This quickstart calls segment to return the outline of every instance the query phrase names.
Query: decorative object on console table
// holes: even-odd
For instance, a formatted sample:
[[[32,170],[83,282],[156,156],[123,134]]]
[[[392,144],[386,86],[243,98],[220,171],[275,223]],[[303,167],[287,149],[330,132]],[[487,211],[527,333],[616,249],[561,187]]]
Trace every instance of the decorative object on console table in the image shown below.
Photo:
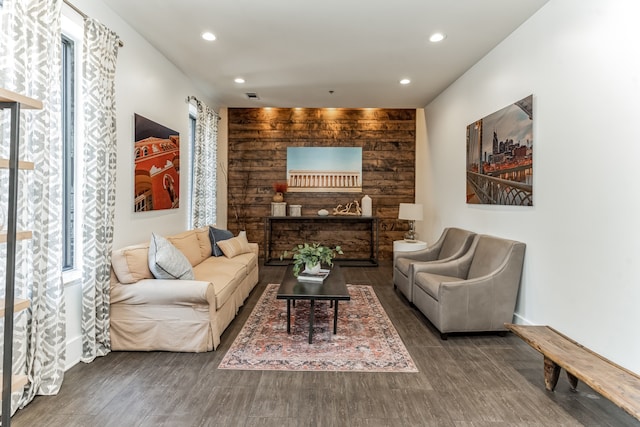
[[[333,209],[333,215],[345,215],[360,216],[362,212],[359,201],[355,200],[348,203],[343,207],[342,203]]]
[[[410,223],[410,229],[405,235],[405,240],[412,242],[416,240],[418,236],[415,230],[415,221],[421,221],[423,218],[423,208],[422,204],[408,203],[400,203],[399,210],[399,214],[398,218],[401,220],[408,220]]]
[[[372,216],[372,202],[371,198],[367,195],[365,195],[362,199],[361,204],[362,212],[362,216]]]
[[[310,244],[305,243],[303,244],[299,244],[289,251],[285,251],[281,257],[281,260],[291,254],[293,255],[294,264],[293,271],[294,276],[298,277],[302,266],[306,267],[304,271],[313,274],[317,274],[320,270],[322,264],[333,266],[332,260],[338,254],[344,254],[340,246],[332,248],[315,243]]]
[[[301,216],[301,205],[289,205],[289,215],[292,216]]]
[[[283,217],[286,216],[286,207],[287,203],[285,202],[272,202],[271,205],[271,216],[279,216]]]
[[[273,188],[275,193],[273,197],[273,202],[283,202],[284,200],[284,194],[287,190],[288,186],[286,182],[277,182],[273,184]]]

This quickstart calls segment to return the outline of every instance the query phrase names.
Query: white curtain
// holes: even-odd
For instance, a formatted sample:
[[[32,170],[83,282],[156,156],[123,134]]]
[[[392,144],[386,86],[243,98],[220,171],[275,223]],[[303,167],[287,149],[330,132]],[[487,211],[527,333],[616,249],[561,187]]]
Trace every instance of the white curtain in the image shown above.
[[[191,200],[191,226],[196,228],[216,223],[216,217],[217,143],[218,122],[219,116],[215,111],[200,101],[192,97],[197,109],[195,139],[193,150],[193,176]]]
[[[111,254],[113,238],[115,203],[116,148],[115,71],[120,40],[116,34],[95,20],[88,18],[85,23],[82,94],[84,103],[83,178],[82,208],[83,226],[82,250],[83,262],[82,286],[83,290],[82,322],[81,326],[83,346],[81,361],[90,363],[95,357],[107,354],[110,350],[109,323],[109,287]]]
[[[21,111],[21,132],[20,159],[34,161],[35,171],[21,171],[19,177],[18,228],[33,230],[33,238],[29,241],[18,241],[16,259],[16,297],[27,298],[32,302],[29,309],[15,316],[13,361],[14,373],[27,374],[29,382],[22,393],[14,393],[12,397],[12,412],[32,400],[36,394],[55,394],[61,387],[64,371],[65,337],[65,309],[61,276],[62,254],[62,150],[61,123],[61,35],[60,22],[61,0],[4,0],[0,13],[0,87],[43,101],[43,109],[39,111]],[[8,156],[8,115],[4,114],[0,123],[0,157]],[[7,209],[7,175],[2,175],[0,182],[0,209]],[[2,244],[0,250],[0,275],[5,276],[6,245]]]

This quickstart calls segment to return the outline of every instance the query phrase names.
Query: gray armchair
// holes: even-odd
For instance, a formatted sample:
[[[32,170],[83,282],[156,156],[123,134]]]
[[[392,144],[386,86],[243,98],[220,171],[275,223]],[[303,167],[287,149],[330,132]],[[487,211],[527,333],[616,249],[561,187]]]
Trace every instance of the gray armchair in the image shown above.
[[[504,324],[512,322],[524,261],[525,243],[484,235],[476,235],[468,252],[461,257],[451,261],[442,263],[428,263],[416,265],[414,269],[413,292],[413,303],[431,322],[440,332],[442,339],[446,339],[449,332],[469,332],[506,331]]]
[[[414,275],[413,271],[414,265],[421,265],[422,263],[445,262],[458,258],[464,254],[470,246],[475,233],[459,228],[445,228],[437,242],[433,244],[430,248],[413,252],[401,252],[394,255],[394,262],[393,279],[394,287],[400,290],[410,302],[413,301],[413,281]]]

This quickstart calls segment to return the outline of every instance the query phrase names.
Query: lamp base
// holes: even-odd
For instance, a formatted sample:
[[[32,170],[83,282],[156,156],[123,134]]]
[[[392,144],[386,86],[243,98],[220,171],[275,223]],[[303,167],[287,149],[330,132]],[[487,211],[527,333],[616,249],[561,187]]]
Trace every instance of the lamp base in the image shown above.
[[[418,235],[419,234],[412,230],[409,230],[404,236],[404,240],[408,242],[413,242],[417,241]]]

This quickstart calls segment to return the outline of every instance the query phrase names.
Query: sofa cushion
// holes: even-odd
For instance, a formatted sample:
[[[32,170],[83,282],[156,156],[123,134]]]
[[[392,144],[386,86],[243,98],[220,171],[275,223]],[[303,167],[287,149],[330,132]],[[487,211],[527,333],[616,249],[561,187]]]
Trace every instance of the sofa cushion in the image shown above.
[[[209,227],[209,237],[211,244],[212,250],[211,255],[216,257],[224,255],[223,252],[219,246],[219,242],[233,238],[233,233],[227,230],[222,229],[218,229],[214,227]]]
[[[185,255],[192,267],[199,264],[202,260],[198,238],[194,230],[190,230],[176,235],[170,236],[166,238],[171,244]]]
[[[223,258],[229,263],[234,263],[242,265],[246,267],[246,272],[248,275],[253,268],[257,268],[258,260],[258,256],[252,252],[241,254],[236,256],[232,258]]]
[[[119,283],[124,284],[131,284],[143,279],[152,279],[154,277],[149,268],[148,256],[149,243],[134,245],[112,251],[112,266]]]
[[[149,269],[155,278],[160,279],[194,279],[192,267],[186,256],[166,239],[161,236],[152,233],[149,249]]]
[[[227,258],[222,258],[210,257],[194,268],[194,275],[196,280],[208,281],[213,284],[216,302],[216,308],[219,309],[229,300],[247,274],[247,267],[242,264],[229,262]]]
[[[246,234],[241,234],[236,237],[219,242],[218,241],[218,245],[222,251],[224,255],[228,258],[232,258],[238,255],[247,253],[252,252],[251,248],[247,239]]]
[[[212,247],[211,242],[209,236],[209,226],[205,226],[194,230],[198,239],[201,261],[203,261],[208,258],[212,256]]]

